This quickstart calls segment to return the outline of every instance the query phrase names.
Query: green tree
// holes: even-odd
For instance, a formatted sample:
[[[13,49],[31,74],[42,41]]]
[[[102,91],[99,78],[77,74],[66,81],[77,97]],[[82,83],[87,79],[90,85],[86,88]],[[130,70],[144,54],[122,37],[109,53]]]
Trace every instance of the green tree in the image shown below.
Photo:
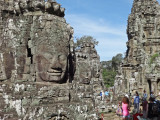
[[[103,75],[104,83],[107,88],[113,86],[114,84],[114,80],[116,75],[116,71],[113,70],[103,69],[102,74]]]
[[[102,74],[105,86],[108,87],[110,87],[114,85],[114,83],[115,77],[117,73],[118,67],[122,61],[123,59],[123,55],[119,53],[120,54],[116,54],[118,55],[112,57],[112,60],[108,61],[105,61],[101,62],[102,68],[103,69]]]
[[[98,45],[98,41],[94,38],[91,36],[85,36],[87,35],[83,36],[80,38],[78,38],[76,39],[75,48],[78,48],[82,46],[84,42],[93,43],[94,45]]]
[[[123,55],[120,53],[116,55],[117,56],[112,57],[112,67],[115,71],[118,70],[118,66],[119,66],[123,59]]]

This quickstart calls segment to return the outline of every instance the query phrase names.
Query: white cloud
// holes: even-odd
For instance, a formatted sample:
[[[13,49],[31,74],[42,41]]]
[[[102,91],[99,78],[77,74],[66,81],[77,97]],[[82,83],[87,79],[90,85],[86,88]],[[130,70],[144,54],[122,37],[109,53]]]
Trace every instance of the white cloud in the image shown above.
[[[126,43],[127,39],[126,30],[126,25],[116,26],[107,21],[103,20],[105,19],[98,18],[96,19],[90,18],[86,15],[67,15],[66,18],[67,22],[71,24],[71,25],[74,29],[75,33],[74,36],[76,37],[80,37],[84,35],[90,35],[94,37],[98,42],[99,40],[99,44],[96,48],[99,55],[100,55],[101,61],[108,60],[109,60],[114,56],[119,53],[123,53],[122,54],[126,51]]]
[[[106,33],[104,34],[110,34],[122,36],[125,36],[125,34],[122,29],[123,28],[115,28],[111,27],[108,25],[106,25],[106,22],[105,24],[103,19],[92,20],[94,19],[89,18],[85,15],[66,15],[66,19],[69,20],[69,21],[74,28],[77,35],[78,34],[83,35],[87,33],[88,34],[102,34]]]

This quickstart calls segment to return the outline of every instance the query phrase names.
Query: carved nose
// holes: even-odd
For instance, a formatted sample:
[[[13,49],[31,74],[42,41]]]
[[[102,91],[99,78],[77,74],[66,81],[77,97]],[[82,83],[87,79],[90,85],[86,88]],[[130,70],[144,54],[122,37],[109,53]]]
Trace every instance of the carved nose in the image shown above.
[[[57,61],[57,62],[51,65],[51,69],[60,69],[61,68],[61,64]]]
[[[59,61],[58,56],[54,58],[53,57],[51,64],[51,69],[60,69],[61,67],[61,65]]]

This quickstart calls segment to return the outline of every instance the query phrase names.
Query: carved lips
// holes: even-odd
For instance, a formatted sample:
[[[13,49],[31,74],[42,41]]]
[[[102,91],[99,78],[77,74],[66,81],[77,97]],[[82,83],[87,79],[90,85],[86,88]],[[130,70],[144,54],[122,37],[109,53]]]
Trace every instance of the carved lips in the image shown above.
[[[46,54],[44,53],[43,55],[41,54],[42,55],[39,54],[40,57],[38,58],[42,60],[39,61],[38,67],[39,65],[38,73],[39,71],[39,76],[43,81],[54,82],[59,82],[63,81],[63,79],[65,75],[67,67],[67,56],[65,55],[55,55],[49,58],[46,58],[47,56],[49,57],[49,55],[45,56]]]
[[[62,74],[62,69],[58,68],[59,69],[54,68],[56,69],[51,69],[47,71],[48,77],[49,77],[49,81],[57,81],[61,80],[61,77],[63,77]]]

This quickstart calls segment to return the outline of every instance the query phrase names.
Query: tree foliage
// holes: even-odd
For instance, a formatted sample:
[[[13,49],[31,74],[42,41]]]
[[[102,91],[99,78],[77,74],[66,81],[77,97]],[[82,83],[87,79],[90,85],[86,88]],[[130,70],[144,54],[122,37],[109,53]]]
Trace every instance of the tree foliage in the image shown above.
[[[116,71],[115,71],[112,69],[113,70],[103,69],[102,76],[103,74],[104,83],[107,88],[113,86],[114,84],[114,80],[116,75]]]
[[[93,43],[94,45],[98,45],[98,41],[94,38],[91,36],[85,36],[87,35],[83,36],[80,38],[78,38],[76,39],[75,48],[78,48],[82,46],[84,42]]]
[[[123,59],[123,55],[119,53],[120,54],[115,55],[117,56],[112,57],[112,67],[115,71],[118,70],[118,66],[119,66]]]
[[[118,55],[112,57],[112,60],[108,61],[105,61],[101,62],[102,68],[103,69],[102,73],[104,81],[104,85],[105,83],[106,87],[110,87],[114,85],[114,83],[115,77],[117,73],[118,67],[122,61],[123,59],[123,55],[119,53],[120,54],[116,54]]]

